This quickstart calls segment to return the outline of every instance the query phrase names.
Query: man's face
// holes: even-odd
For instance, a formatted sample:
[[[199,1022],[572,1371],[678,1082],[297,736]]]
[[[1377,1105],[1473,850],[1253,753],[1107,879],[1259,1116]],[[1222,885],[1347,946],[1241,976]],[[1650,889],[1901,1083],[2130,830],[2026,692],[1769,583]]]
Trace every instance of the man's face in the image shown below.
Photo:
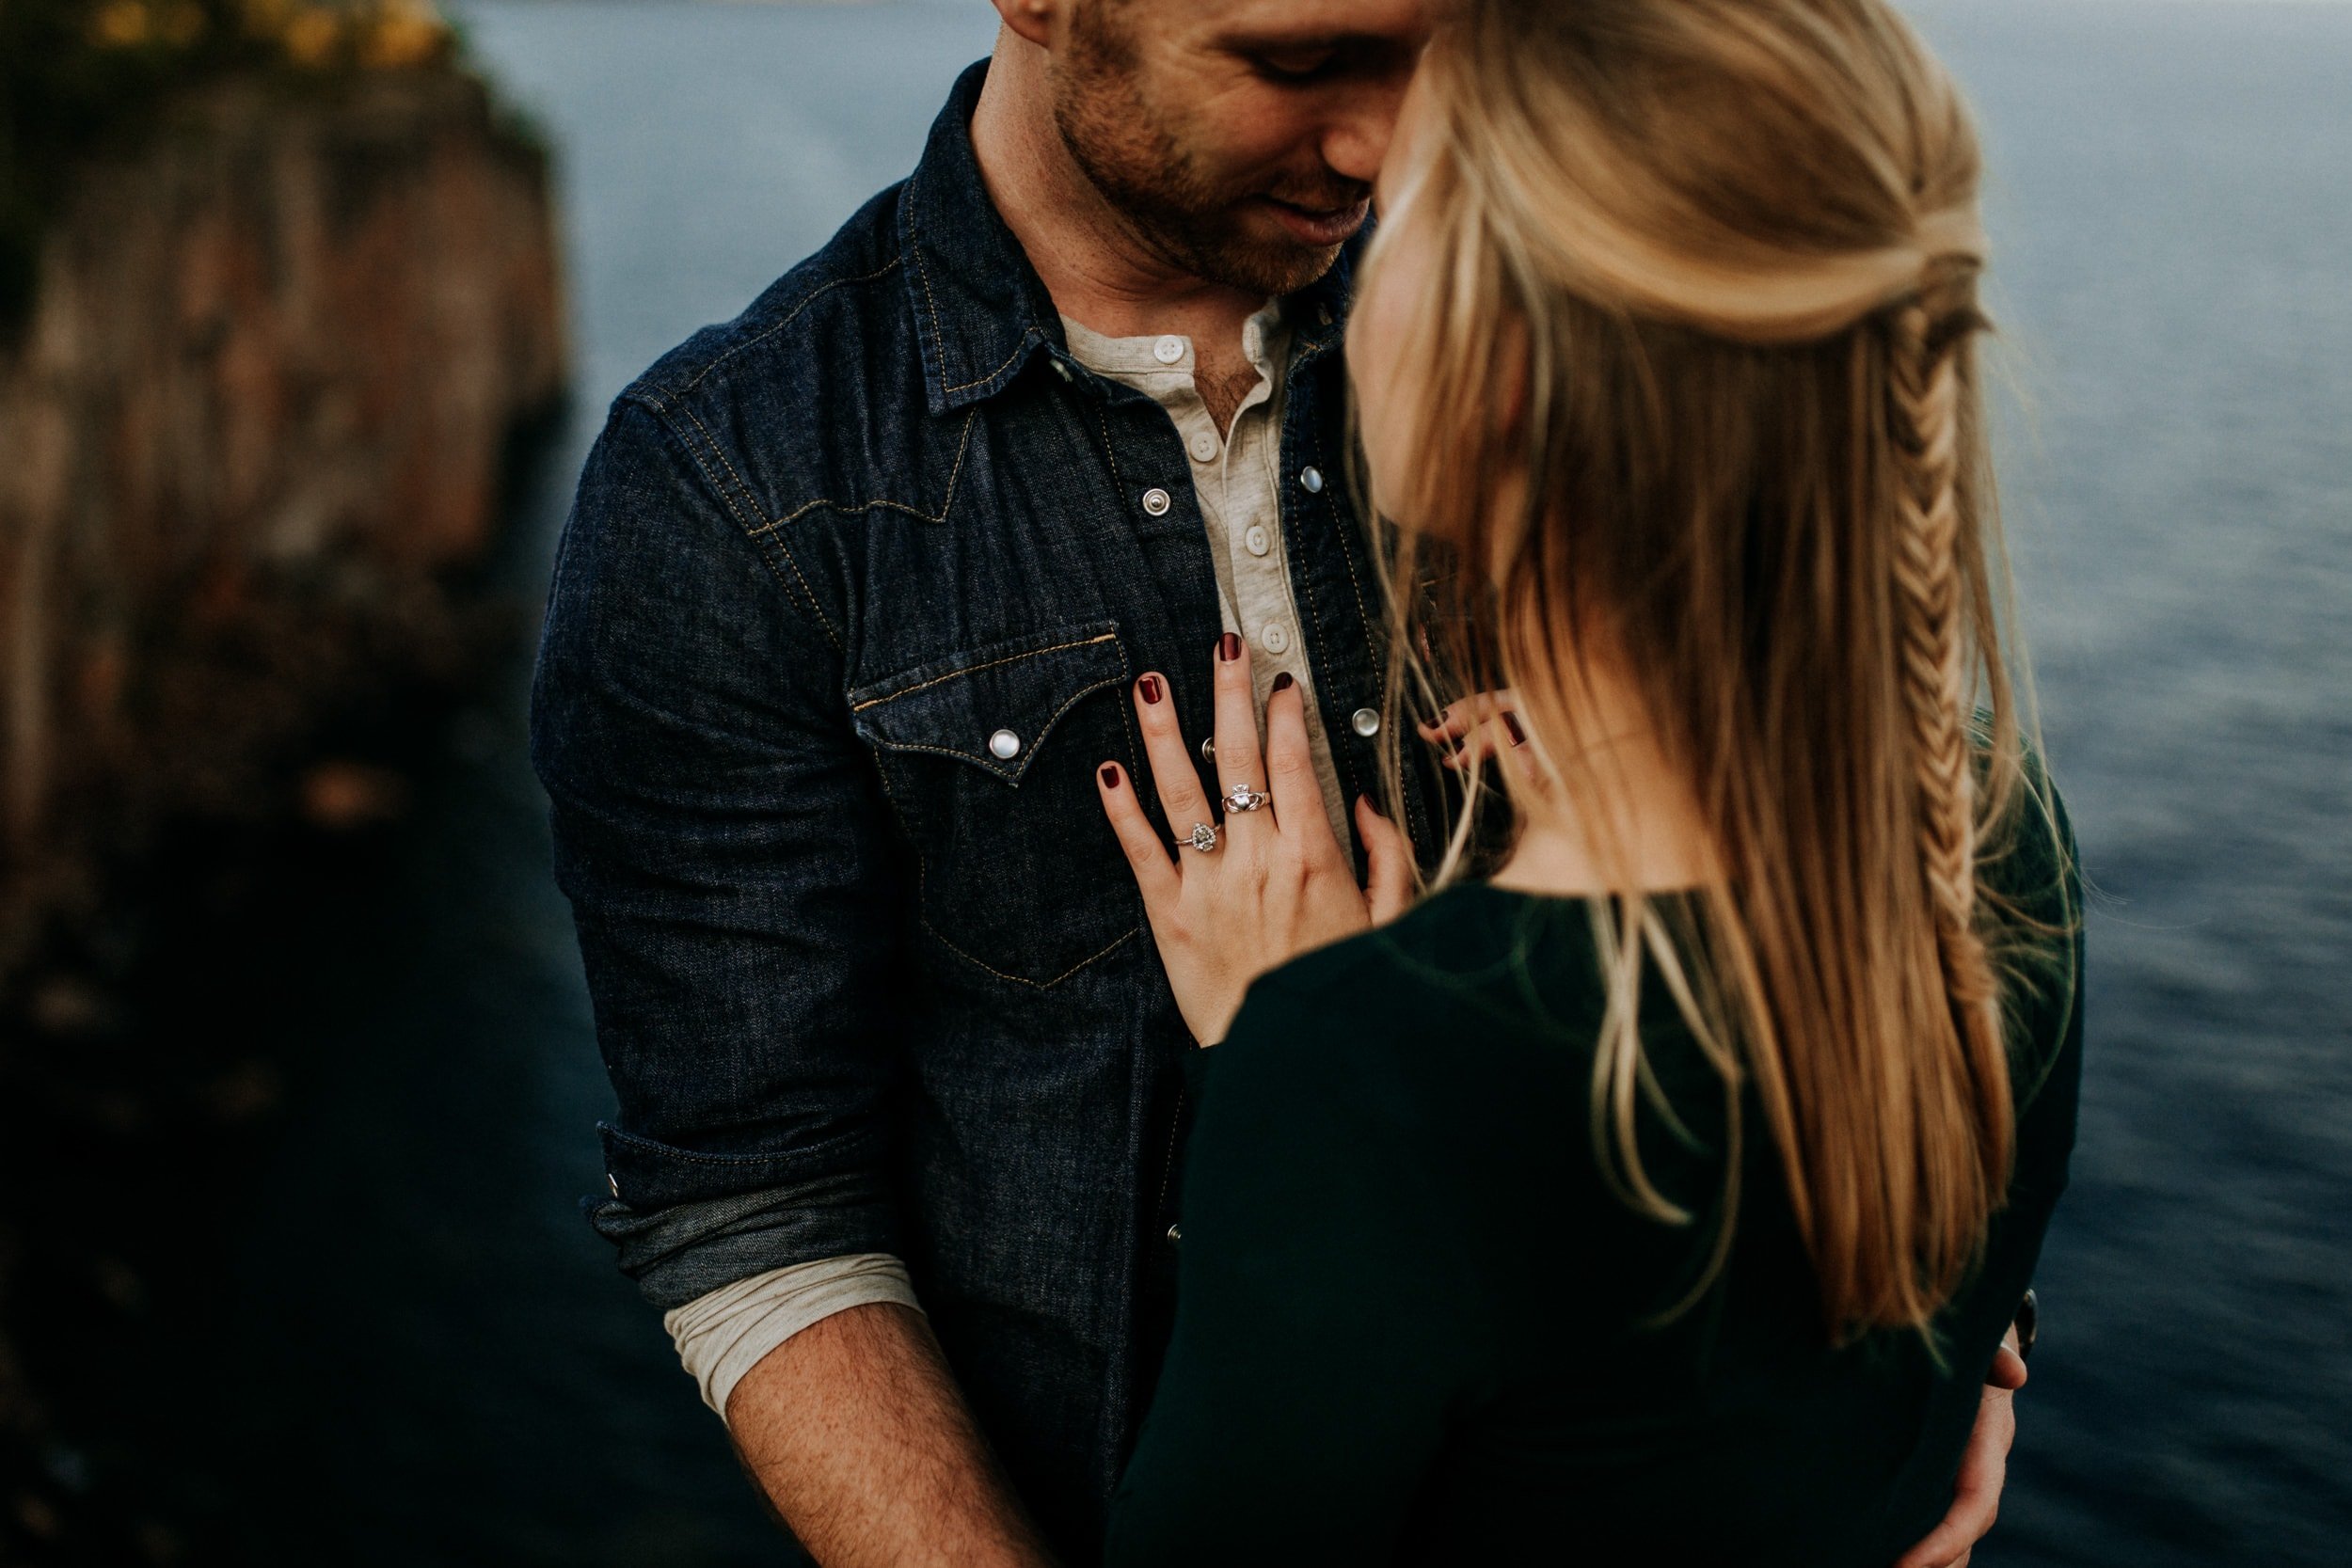
[[[1206,280],[1262,293],[1286,293],[1318,278],[1367,216],[1371,187],[1426,30],[1423,0],[1073,0],[1065,42],[1052,64],[1057,124],[1077,165],[1161,259]]]

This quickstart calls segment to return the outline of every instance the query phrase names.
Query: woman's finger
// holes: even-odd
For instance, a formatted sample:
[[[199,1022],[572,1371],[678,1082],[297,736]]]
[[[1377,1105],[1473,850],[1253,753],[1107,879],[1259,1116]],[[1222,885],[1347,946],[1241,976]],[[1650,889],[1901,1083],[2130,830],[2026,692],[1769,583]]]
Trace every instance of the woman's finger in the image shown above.
[[[1266,772],[1260,743],[1250,654],[1246,642],[1237,633],[1228,632],[1221,635],[1213,656],[1216,768],[1221,794],[1241,784],[1254,792],[1266,791]],[[1239,835],[1257,832],[1264,824],[1254,820],[1259,812],[1227,812],[1227,827]]]
[[[1314,767],[1305,721],[1304,691],[1288,673],[1278,675],[1267,704],[1266,722],[1267,743],[1266,771],[1276,826],[1311,864],[1343,865],[1347,857],[1333,833]]]
[[[1136,681],[1133,698],[1153,779],[1155,791],[1174,840],[1183,840],[1199,821],[1215,824],[1217,819],[1203,792],[1178,720],[1169,685],[1157,673],[1148,673]]]
[[[1411,846],[1395,823],[1379,813],[1366,796],[1358,796],[1355,819],[1367,848],[1369,866],[1365,895],[1369,917],[1374,925],[1381,925],[1404,912],[1410,899]]]
[[[1470,728],[1454,744],[1443,760],[1443,765],[1459,770],[1467,766],[1471,755],[1497,756],[1520,750],[1525,744],[1525,731],[1516,712],[1504,709],[1493,717]]]
[[[1952,1507],[1931,1533],[1899,1559],[1896,1568],[1958,1568],[1994,1524],[2005,1480],[2006,1461],[2016,1432],[2011,1392],[1989,1386],[1981,1393],[1979,1418],[1973,1430],[1957,1476]]]
[[[1170,857],[1170,846],[1161,837],[1135,791],[1131,776],[1116,762],[1105,762],[1097,768],[1097,784],[1104,809],[1133,869],[1148,913],[1174,900],[1180,891],[1181,876]]]
[[[1479,724],[1495,717],[1498,709],[1517,707],[1515,689],[1504,688],[1449,705],[1434,721],[1418,724],[1417,729],[1426,738],[1433,740],[1456,739]]]

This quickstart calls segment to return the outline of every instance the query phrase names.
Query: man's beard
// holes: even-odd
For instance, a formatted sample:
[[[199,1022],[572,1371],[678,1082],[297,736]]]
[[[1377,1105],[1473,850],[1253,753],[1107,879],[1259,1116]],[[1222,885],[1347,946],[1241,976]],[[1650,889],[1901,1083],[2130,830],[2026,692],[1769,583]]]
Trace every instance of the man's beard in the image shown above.
[[[1077,166],[1108,202],[1164,260],[1195,277],[1258,294],[1281,295],[1305,287],[1329,270],[1339,246],[1312,246],[1295,240],[1254,238],[1243,225],[1242,202],[1270,194],[1311,209],[1327,211],[1354,204],[1368,193],[1360,182],[1342,182],[1326,172],[1312,189],[1262,190],[1238,182],[1221,188],[1166,123],[1151,115],[1135,94],[1133,55],[1095,14],[1101,8],[1080,7],[1069,51],[1055,76],[1054,111],[1057,131]]]

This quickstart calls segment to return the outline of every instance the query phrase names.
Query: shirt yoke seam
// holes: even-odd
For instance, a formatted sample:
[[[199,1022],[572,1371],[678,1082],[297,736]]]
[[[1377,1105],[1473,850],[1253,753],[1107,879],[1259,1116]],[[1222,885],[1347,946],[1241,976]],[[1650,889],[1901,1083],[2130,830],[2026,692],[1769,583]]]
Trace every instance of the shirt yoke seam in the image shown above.
[[[690,396],[707,377],[734,357],[755,347],[786,329],[823,295],[836,289],[873,282],[898,269],[903,263],[903,256],[895,258],[872,272],[853,277],[832,279],[810,291],[777,321],[749,339],[727,349],[698,370],[691,379],[670,394],[675,400]]]
[[[712,434],[690,406],[680,402],[675,411],[692,423],[704,446],[707,446],[726,470],[733,486],[720,483],[698,450],[690,442],[696,465],[717,492],[747,539],[756,542],[764,530],[753,527],[735,495],[739,489],[748,500],[749,490]],[[790,599],[795,581],[818,625],[837,652],[846,655],[846,647],[787,545],[779,536],[768,539],[791,570],[793,581],[787,581],[765,549],[757,553]]]
[[[748,530],[754,536],[773,534],[814,510],[829,509],[849,516],[879,510],[898,511],[930,524],[945,524],[949,518],[959,489],[961,477],[970,448],[973,428],[979,415],[977,408],[968,411],[960,436],[957,453],[940,510],[934,515],[908,503],[886,499],[845,502],[822,496],[804,502],[789,512]]]

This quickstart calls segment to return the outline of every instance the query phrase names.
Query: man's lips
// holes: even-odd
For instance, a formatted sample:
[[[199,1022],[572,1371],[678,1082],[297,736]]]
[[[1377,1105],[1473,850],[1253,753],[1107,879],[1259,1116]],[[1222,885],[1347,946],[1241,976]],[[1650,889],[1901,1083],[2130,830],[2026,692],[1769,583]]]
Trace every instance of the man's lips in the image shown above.
[[[1369,213],[1368,198],[1339,208],[1311,208],[1267,197],[1260,198],[1273,214],[1302,242],[1320,248],[1341,245],[1360,228]]]

